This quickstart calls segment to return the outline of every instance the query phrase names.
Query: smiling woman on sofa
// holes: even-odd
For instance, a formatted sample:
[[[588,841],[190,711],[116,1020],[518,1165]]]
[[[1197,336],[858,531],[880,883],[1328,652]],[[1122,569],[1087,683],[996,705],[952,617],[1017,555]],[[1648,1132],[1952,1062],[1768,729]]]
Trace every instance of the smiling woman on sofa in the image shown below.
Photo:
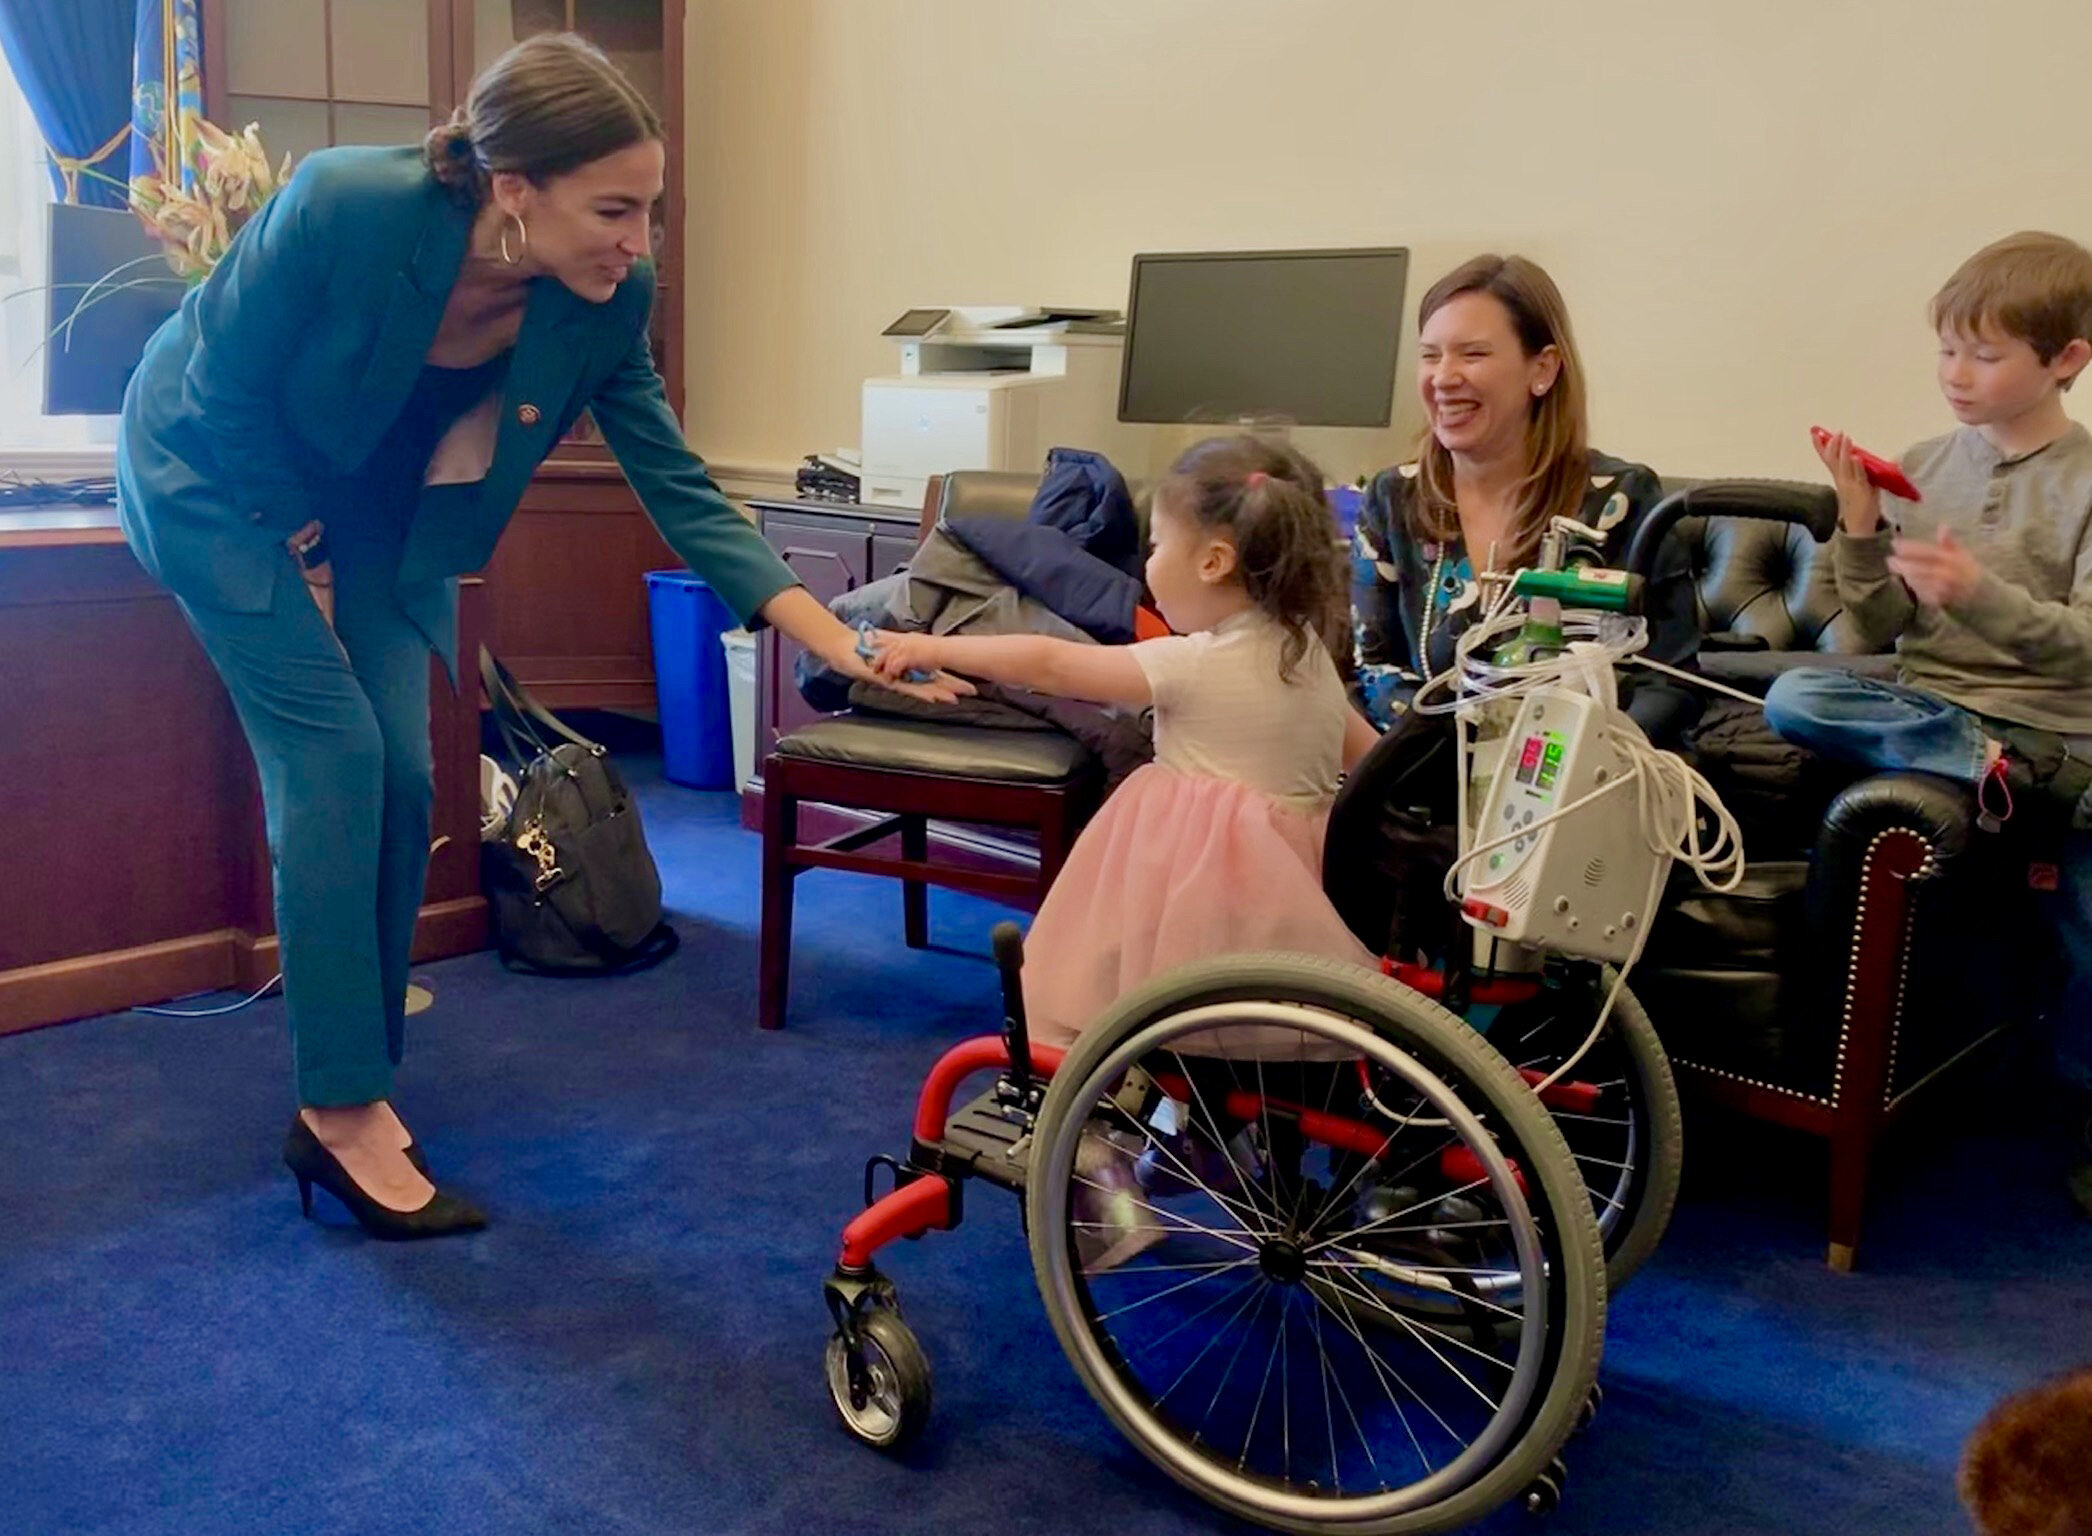
[[[1641,519],[1662,495],[1658,478],[1649,468],[1590,450],[1584,373],[1560,292],[1543,268],[1520,256],[1480,255],[1452,270],[1426,293],[1419,307],[1418,386],[1428,424],[1415,460],[1376,475],[1360,512],[1353,548],[1353,603],[1359,700],[1377,727],[1389,727],[1424,678],[1452,664],[1456,639],[1481,612],[1477,572],[1518,570],[1532,561],[1551,519],[1566,516],[1590,526],[1601,561],[1621,564]],[[1651,657],[1676,664],[1693,655],[1696,633],[1689,591],[1682,580],[1653,582],[1647,597]]]

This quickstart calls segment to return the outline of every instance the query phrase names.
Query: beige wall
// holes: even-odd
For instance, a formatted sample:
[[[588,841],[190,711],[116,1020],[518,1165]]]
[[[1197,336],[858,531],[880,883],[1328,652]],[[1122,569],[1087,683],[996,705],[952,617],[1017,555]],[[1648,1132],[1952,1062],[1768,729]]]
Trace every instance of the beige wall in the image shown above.
[[[1810,473],[1805,427],[1821,419],[1888,453],[1950,425],[1934,389],[1924,303],[1962,255],[1996,235],[2031,225],[2092,239],[2092,118],[2083,69],[2092,55],[2092,4],[2084,0],[1752,0],[1481,0],[689,0],[691,428],[694,442],[722,467],[790,464],[805,452],[856,443],[859,380],[893,367],[880,327],[908,304],[955,302],[1123,303],[1135,251],[1404,243],[1414,252],[1409,307],[1432,277],[1479,248],[1517,249],[1548,265],[1567,295],[1593,380],[1595,441],[1678,473]],[[1331,471],[1345,475],[1393,459],[1417,422],[1406,338],[1394,431],[1302,434]]]

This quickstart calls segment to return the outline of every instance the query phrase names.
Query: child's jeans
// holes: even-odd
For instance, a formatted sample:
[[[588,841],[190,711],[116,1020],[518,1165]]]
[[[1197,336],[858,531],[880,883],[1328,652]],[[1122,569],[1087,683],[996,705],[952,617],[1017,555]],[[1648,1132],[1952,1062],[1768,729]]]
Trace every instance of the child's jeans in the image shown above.
[[[1833,668],[1805,667],[1786,672],[1777,678],[1765,696],[1766,721],[1778,735],[1830,759],[1886,770],[1917,770],[1972,783],[1981,779],[1990,739],[1979,717],[1934,695]],[[2053,1014],[2053,1040],[2059,1071],[2078,1088],[2092,1092],[2092,834],[2078,832],[2067,835],[2054,914],[2067,965],[2063,996]],[[2065,738],[2072,755],[2092,757],[2092,737]]]

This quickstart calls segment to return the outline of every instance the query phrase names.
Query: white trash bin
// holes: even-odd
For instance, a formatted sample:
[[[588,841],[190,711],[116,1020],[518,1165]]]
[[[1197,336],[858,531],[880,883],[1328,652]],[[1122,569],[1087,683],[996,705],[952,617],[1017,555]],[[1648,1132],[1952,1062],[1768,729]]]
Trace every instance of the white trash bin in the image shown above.
[[[734,628],[721,633],[720,640],[726,660],[735,787],[737,792],[745,788],[755,772],[756,742],[757,639],[746,629]]]

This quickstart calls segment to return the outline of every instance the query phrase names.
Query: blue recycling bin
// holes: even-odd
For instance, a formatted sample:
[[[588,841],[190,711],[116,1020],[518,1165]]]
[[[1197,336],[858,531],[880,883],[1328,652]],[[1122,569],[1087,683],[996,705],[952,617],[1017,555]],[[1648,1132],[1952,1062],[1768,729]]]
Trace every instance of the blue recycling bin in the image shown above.
[[[655,670],[666,778],[699,789],[729,789],[734,784],[729,684],[721,634],[738,626],[738,619],[704,581],[682,570],[647,573]]]
[[[1341,536],[1347,542],[1353,537],[1365,493],[1361,488],[1350,486],[1335,486],[1328,489],[1326,493]]]

